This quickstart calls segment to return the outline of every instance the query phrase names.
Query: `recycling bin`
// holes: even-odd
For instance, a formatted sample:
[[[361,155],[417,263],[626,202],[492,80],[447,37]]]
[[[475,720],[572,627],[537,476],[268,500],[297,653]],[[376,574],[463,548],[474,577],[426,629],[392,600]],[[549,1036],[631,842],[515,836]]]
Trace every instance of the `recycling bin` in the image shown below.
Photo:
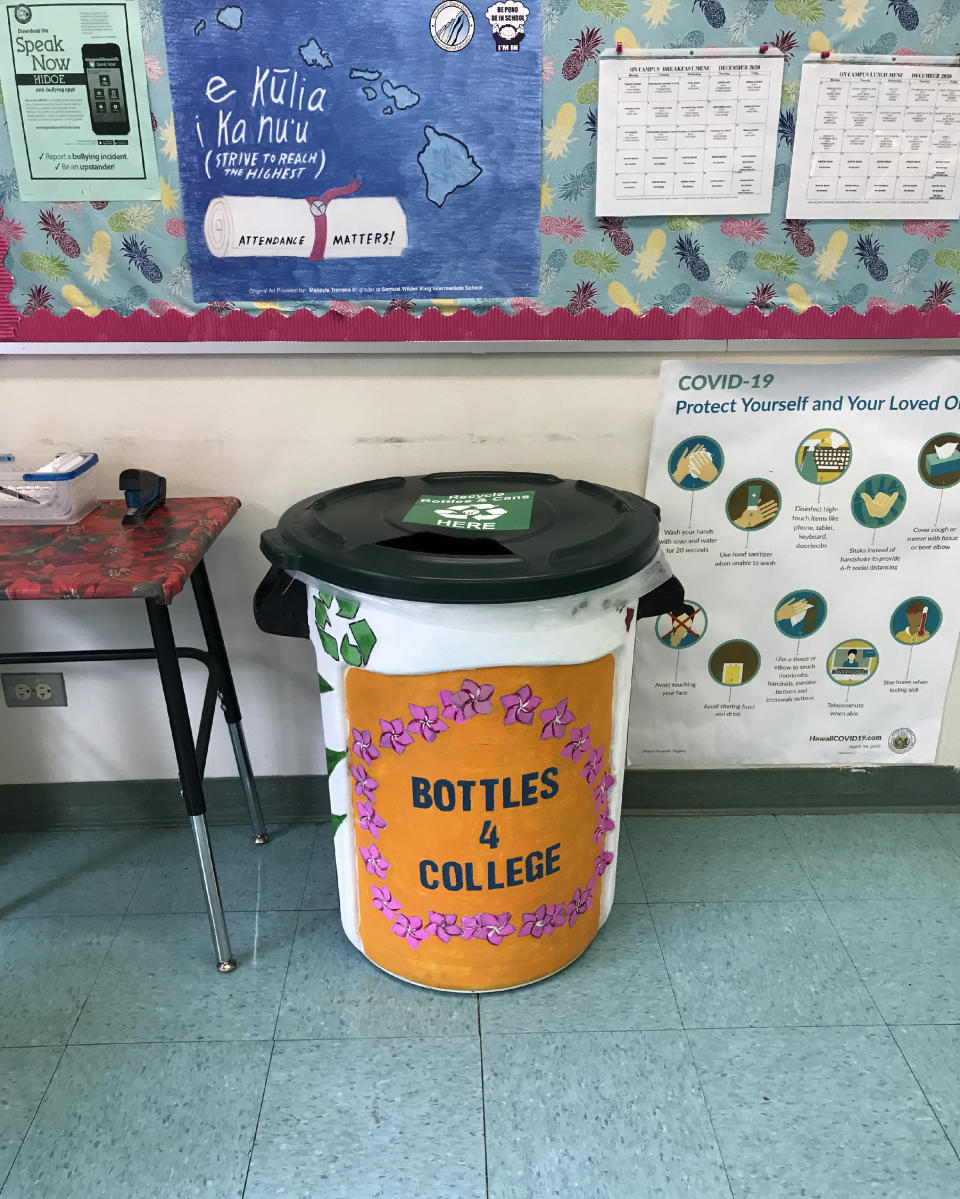
[[[320,493],[292,506],[260,542],[272,565],[254,600],[257,623],[267,632],[309,637],[316,652],[343,929],[352,943],[378,967],[409,982],[444,990],[472,992],[512,988],[561,970],[586,949],[609,913],[613,900],[636,620],[677,608],[683,593],[659,549],[659,511],[640,496],[604,486],[538,474],[473,472],[379,479]]]

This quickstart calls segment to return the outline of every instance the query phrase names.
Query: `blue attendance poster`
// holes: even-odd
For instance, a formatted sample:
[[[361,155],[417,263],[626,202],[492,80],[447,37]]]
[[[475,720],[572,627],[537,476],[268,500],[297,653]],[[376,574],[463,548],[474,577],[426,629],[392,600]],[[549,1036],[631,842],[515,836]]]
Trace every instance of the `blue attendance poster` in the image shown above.
[[[514,297],[537,295],[540,152],[541,0],[429,4],[334,0],[269,4],[259,0],[212,9],[193,0],[165,0],[164,16],[194,300],[260,302],[343,298]]]

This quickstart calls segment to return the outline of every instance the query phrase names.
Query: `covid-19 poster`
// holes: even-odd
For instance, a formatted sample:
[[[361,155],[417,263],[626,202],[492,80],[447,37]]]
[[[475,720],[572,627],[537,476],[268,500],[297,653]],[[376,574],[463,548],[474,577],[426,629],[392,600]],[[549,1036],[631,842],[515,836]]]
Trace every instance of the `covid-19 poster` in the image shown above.
[[[664,363],[646,493],[662,510],[662,544],[687,593],[683,605],[639,628],[629,756],[635,765],[658,766],[837,763],[933,763],[960,629],[960,360],[943,358],[869,364],[769,366],[685,361]]]
[[[541,0],[503,0],[497,3],[382,4],[345,0],[275,5],[256,0],[212,10],[188,0],[166,0],[164,14],[187,234],[196,301],[264,301],[368,297],[391,298],[529,296],[537,293],[540,136]]]

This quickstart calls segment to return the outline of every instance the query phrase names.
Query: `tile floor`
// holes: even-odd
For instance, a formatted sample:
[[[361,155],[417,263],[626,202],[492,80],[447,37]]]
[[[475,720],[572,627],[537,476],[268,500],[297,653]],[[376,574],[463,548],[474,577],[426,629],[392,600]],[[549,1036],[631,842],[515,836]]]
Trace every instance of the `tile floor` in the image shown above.
[[[614,912],[596,942],[570,969],[535,987],[477,998],[425,992],[393,980],[365,962],[339,933],[329,825],[278,829],[270,846],[256,850],[243,827],[212,830],[239,971],[226,977],[216,973],[188,832],[156,829],[0,837],[0,1197],[7,1199],[483,1199],[594,1199],[953,1199],[960,1188],[960,813],[626,819]]]

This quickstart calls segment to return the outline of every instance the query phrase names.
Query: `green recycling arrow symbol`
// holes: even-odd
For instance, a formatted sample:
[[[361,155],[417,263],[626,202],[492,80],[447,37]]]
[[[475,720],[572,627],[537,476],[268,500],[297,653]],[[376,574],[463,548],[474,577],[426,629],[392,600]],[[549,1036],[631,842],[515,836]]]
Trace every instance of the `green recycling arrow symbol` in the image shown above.
[[[318,635],[325,653],[336,661],[343,661],[350,666],[366,666],[378,639],[365,619],[355,619],[359,611],[360,603],[340,597],[335,597],[328,591],[319,591],[315,601],[315,619]],[[337,641],[335,621],[342,627],[346,623],[346,630]],[[336,615],[330,614],[336,601]]]

